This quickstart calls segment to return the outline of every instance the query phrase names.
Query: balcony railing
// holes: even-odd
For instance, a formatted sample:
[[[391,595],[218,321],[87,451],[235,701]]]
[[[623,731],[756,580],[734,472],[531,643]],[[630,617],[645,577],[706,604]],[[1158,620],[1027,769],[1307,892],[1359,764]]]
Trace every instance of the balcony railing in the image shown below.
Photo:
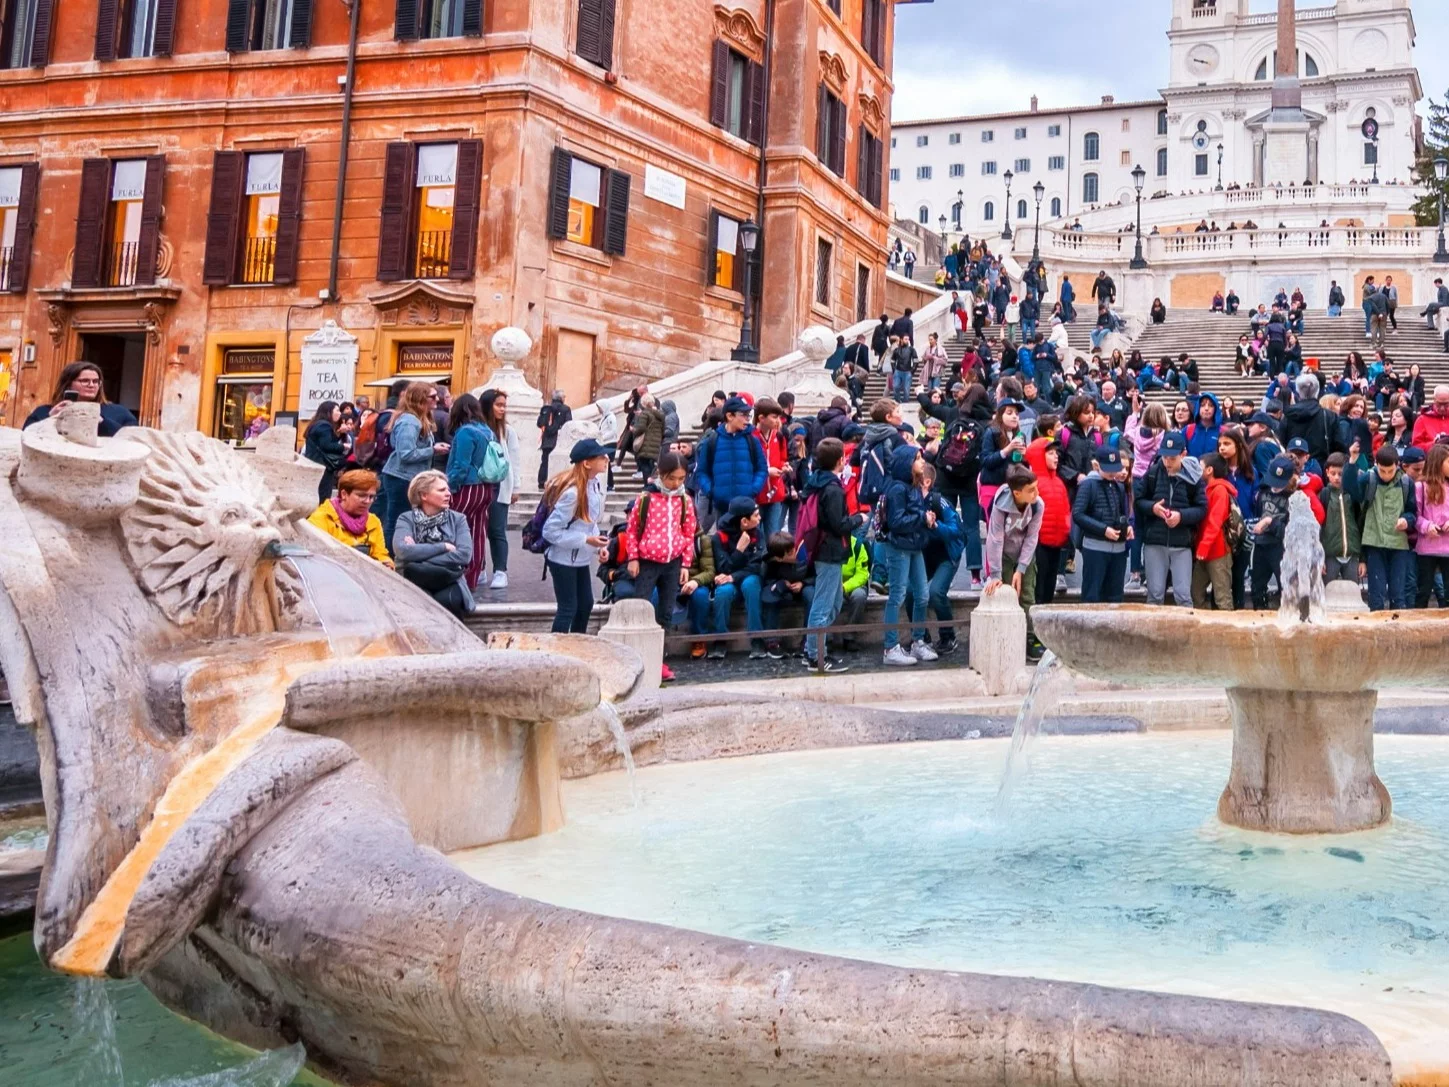
[[[452,231],[420,231],[417,237],[415,276],[420,279],[445,278],[449,275],[450,269],[451,243]]]
[[[139,251],[139,244],[135,242],[127,242],[113,245],[109,254],[106,281],[107,286],[126,287],[135,286]]]
[[[241,284],[266,284],[274,281],[276,236],[247,237],[243,250],[240,279]]]
[[[1436,243],[1436,228],[1404,227],[1357,227],[1352,226],[1267,228],[1143,235],[1145,256],[1152,262],[1219,260],[1236,256],[1246,261],[1270,258],[1300,258],[1312,254],[1317,260],[1329,257],[1420,256],[1426,259],[1433,253]],[[1039,243],[1043,253],[1061,258],[1096,259],[1126,259],[1134,252],[1135,236],[1130,232],[1106,234],[1042,229]],[[1018,252],[1029,252],[1033,241],[1032,232],[1023,230],[1016,244]]]
[[[11,247],[0,248],[0,292],[10,291],[10,272],[12,259],[14,251]]]

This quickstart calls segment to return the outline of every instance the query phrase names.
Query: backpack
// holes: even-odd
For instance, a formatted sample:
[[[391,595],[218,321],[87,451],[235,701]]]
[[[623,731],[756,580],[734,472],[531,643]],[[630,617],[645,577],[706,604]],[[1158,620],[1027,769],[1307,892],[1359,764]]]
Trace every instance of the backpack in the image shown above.
[[[1243,548],[1246,544],[1248,535],[1246,523],[1238,504],[1235,500],[1230,502],[1229,516],[1224,530],[1225,538],[1231,552],[1235,553]]]
[[[874,444],[868,451],[862,446],[858,451],[860,458],[860,480],[857,490],[857,500],[862,505],[876,505],[883,496],[888,480],[886,458],[893,449],[893,445],[888,440]]]
[[[803,565],[813,562],[818,552],[823,535],[819,522],[819,491],[807,495],[797,515],[796,538],[799,542],[797,553],[797,562]]]
[[[528,522],[522,527],[522,546],[531,553],[544,554],[550,546],[544,537],[543,531],[544,525],[553,510],[553,504],[543,495],[539,501],[535,510]]]
[[[510,476],[510,466],[507,456],[506,447],[496,439],[489,442],[479,474],[483,482],[492,484],[501,482]]]
[[[958,418],[951,426],[947,432],[944,444],[940,449],[936,462],[939,469],[955,479],[966,481],[979,474],[982,429],[978,422],[967,418]]]
[[[359,465],[375,472],[380,471],[390,457],[393,450],[390,429],[391,422],[396,413],[396,409],[387,409],[374,415],[368,424],[364,425],[357,444],[355,458]]]

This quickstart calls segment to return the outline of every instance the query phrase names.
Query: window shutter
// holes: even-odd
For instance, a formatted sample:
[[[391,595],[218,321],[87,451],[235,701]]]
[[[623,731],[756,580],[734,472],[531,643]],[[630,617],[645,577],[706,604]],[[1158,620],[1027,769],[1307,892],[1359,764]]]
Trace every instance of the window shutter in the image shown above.
[[[248,51],[248,42],[249,18],[251,9],[250,0],[228,0],[225,36],[225,47],[228,52],[233,53]]]
[[[462,33],[466,36],[482,37],[482,0],[463,0],[463,16]]]
[[[746,110],[745,139],[758,146],[763,146],[765,142],[765,107],[768,88],[766,84],[764,66],[750,60],[747,64],[746,79]]]
[[[99,61],[114,60],[116,56],[116,35],[119,0],[98,0],[94,58]]]
[[[480,211],[481,181],[483,150],[481,140],[465,140],[458,143],[455,178],[454,215],[450,249],[449,279],[470,279],[475,274],[478,225]]]
[[[728,119],[729,79],[731,64],[731,51],[724,41],[718,39],[713,43],[711,92],[709,112],[710,123],[717,127],[726,127]]]
[[[112,164],[108,158],[85,159],[82,164],[77,213],[77,222],[71,283],[76,288],[100,287],[106,215],[108,209]]]
[[[410,251],[415,172],[415,146],[409,142],[396,142],[387,144],[384,172],[384,192],[381,206],[377,277],[381,282],[397,281],[408,277],[407,259]],[[405,0],[399,0],[400,7]]]
[[[868,197],[872,204],[878,208],[884,208],[883,193],[883,161],[884,139],[876,139],[873,144],[870,166],[870,189]]]
[[[154,155],[146,158],[146,171],[137,250],[137,262],[135,280],[136,285],[150,285],[155,283],[159,255],[165,161],[165,155]]]
[[[7,287],[9,293],[22,294],[26,291],[31,260],[37,205],[39,166],[35,163],[28,163],[21,166],[20,187]]]
[[[715,209],[711,208],[708,215],[705,260],[705,282],[707,286],[715,285],[716,267],[716,255],[718,247],[720,213]]]
[[[576,43],[575,50],[580,58],[599,65],[604,66],[601,43],[601,32],[603,0],[579,0],[577,14]]]
[[[226,285],[232,282],[237,260],[246,168],[245,153],[232,151],[216,151],[213,157],[212,185],[206,231],[202,282],[207,285]]]
[[[156,0],[156,8],[153,35],[153,48],[151,56],[166,57],[172,56],[175,24],[176,0]]]
[[[631,180],[628,173],[608,169],[606,182],[607,188],[603,250],[607,253],[622,257],[626,251],[630,188]]]
[[[848,119],[846,105],[842,100],[832,98],[831,102],[833,114],[832,135],[831,170],[843,179],[845,173]]]
[[[48,63],[54,6],[54,0],[37,0],[35,12],[35,23],[32,38],[30,61],[31,67],[44,68]]]
[[[566,239],[568,234],[569,203],[573,156],[563,148],[555,148],[552,155],[547,230],[547,236],[552,239]]]
[[[312,42],[313,0],[294,0],[289,31],[289,47],[303,49],[310,48]]]
[[[869,165],[869,149],[868,132],[864,125],[859,125],[857,133],[857,157],[855,185],[857,192],[868,199],[870,170]]]
[[[408,41],[418,40],[420,36],[419,25],[419,7],[418,0],[395,0],[395,40]]]
[[[822,164],[828,165],[829,159],[828,137],[829,123],[831,113],[830,98],[826,85],[822,82],[817,89],[817,126],[815,146],[816,155]]]
[[[875,51],[873,43],[874,21],[872,6],[872,0],[863,0],[862,7],[862,21],[860,38],[862,46],[869,56],[874,57]]]
[[[600,14],[599,55],[599,65],[608,70],[613,68],[615,28],[616,0],[599,0]]]
[[[302,213],[303,179],[306,153],[304,149],[297,148],[283,151],[281,183],[278,206],[278,223],[273,258],[273,284],[295,284],[298,263],[300,226]]]

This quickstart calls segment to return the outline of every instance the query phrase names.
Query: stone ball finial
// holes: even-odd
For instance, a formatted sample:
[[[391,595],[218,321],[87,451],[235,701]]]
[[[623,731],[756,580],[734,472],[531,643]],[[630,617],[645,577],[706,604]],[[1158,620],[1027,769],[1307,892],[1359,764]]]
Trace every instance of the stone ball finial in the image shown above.
[[[509,326],[498,329],[491,339],[491,350],[504,366],[515,366],[528,356],[533,346],[531,338],[520,328]]]
[[[832,354],[836,345],[836,334],[829,328],[822,325],[815,325],[806,328],[800,335],[797,348],[813,363],[822,363]]]

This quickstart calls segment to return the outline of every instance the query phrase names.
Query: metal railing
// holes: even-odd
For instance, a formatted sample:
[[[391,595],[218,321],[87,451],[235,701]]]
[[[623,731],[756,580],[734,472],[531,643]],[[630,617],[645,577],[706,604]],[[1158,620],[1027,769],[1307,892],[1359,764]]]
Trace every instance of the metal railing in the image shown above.
[[[10,270],[14,251],[12,247],[0,248],[0,293],[10,290]]]
[[[105,281],[107,286],[126,287],[135,286],[139,253],[139,244],[135,242],[126,242],[113,245],[109,254]]]
[[[451,231],[425,231],[418,234],[416,250],[415,277],[423,279],[448,277],[451,265]]]
[[[273,282],[275,271],[275,254],[276,240],[274,236],[247,237],[243,249],[240,282],[244,284],[264,284]]]

